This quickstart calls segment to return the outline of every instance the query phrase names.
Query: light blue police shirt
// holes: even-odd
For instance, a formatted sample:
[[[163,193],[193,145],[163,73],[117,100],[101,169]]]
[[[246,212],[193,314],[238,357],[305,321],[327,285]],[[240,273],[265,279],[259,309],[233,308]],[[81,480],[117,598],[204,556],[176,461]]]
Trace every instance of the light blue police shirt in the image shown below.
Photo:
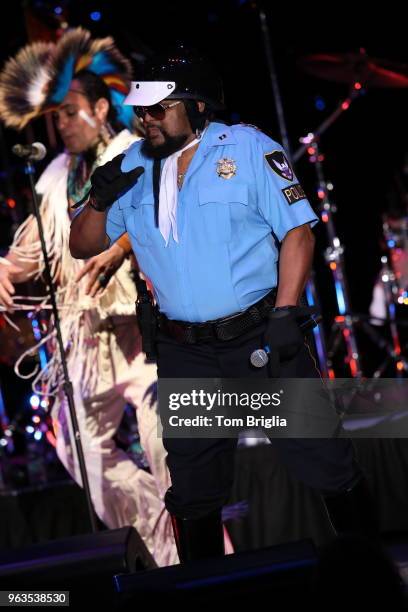
[[[135,186],[115,202],[108,211],[106,232],[113,243],[127,230],[141,270],[152,282],[160,311],[171,319],[194,322],[201,322],[231,315],[246,309],[266,295],[277,283],[278,242],[282,241],[289,230],[307,223],[314,225],[317,219],[284,155],[282,147],[257,129],[246,125],[229,126],[214,122],[209,124],[189,166],[178,198],[177,221],[179,243],[174,242],[171,232],[167,247],[158,227],[155,226],[152,172],[153,162],[141,153],[142,140],[133,144],[127,151],[121,169],[126,172],[141,165],[146,169]]]

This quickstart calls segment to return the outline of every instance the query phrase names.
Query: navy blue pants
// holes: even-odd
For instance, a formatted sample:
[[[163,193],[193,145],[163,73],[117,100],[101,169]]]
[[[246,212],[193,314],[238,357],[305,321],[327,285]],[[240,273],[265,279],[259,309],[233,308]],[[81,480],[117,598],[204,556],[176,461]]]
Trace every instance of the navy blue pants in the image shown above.
[[[167,510],[180,518],[198,518],[220,508],[227,502],[234,477],[234,455],[237,444],[237,439],[204,439],[164,438],[163,443],[168,454],[167,460],[172,482],[165,499]],[[262,325],[232,341],[214,341],[209,343],[194,345],[181,344],[160,332],[158,339],[158,378],[268,378],[268,368],[255,368],[250,364],[249,357],[252,351],[263,346],[263,335],[266,324]],[[347,488],[357,476],[358,470],[351,441],[346,439],[296,439],[272,438],[272,442],[282,460],[300,481],[324,494],[335,494]],[[286,378],[314,378],[320,375],[306,344],[295,358],[281,365],[281,377]]]

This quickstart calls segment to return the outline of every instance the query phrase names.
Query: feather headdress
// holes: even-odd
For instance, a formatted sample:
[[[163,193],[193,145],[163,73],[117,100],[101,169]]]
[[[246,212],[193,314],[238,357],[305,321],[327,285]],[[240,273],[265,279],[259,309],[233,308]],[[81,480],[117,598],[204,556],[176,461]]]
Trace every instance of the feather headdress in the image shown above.
[[[109,88],[112,103],[115,107],[120,121],[127,127],[131,126],[133,115],[132,108],[121,104],[129,91],[132,74],[131,64],[117,49],[111,37],[92,40],[90,32],[80,27],[67,32],[56,44],[49,43],[34,43],[23,48],[15,57],[7,62],[0,76],[0,116],[8,126],[21,129],[33,118],[58,106],[68,93],[71,81],[81,70],[87,70],[99,76]]]
[[[0,116],[7,126],[22,130],[30,120],[39,114],[46,99],[47,86],[52,76],[52,69],[50,59],[54,49],[54,44],[37,42],[21,49],[15,58],[9,59],[0,76]]]

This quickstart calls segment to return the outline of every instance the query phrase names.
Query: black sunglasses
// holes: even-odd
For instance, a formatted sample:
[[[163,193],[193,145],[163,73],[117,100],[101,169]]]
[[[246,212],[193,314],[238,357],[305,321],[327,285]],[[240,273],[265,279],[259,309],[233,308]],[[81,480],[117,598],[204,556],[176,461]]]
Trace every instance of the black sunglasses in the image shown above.
[[[160,103],[155,104],[148,106],[134,106],[134,112],[139,118],[144,119],[145,115],[148,114],[152,117],[157,120],[164,120],[165,116],[167,110],[175,106],[181,102],[180,100],[166,106]]]

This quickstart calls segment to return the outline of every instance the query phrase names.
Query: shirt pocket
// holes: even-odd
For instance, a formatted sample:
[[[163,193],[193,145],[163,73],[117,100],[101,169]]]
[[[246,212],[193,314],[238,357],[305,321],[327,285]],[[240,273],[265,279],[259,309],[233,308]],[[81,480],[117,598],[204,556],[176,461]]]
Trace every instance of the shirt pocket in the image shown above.
[[[213,186],[204,186],[199,188],[199,204],[200,220],[207,234],[208,241],[212,243],[225,243],[230,241],[232,236],[233,231],[237,229],[244,224],[248,213],[248,187],[246,184],[234,183],[225,182],[226,183]]]
[[[140,246],[149,246],[152,241],[152,230],[154,226],[154,203],[153,194],[146,193],[141,196],[134,194],[123,203],[119,202],[119,207],[122,208],[128,231]]]

